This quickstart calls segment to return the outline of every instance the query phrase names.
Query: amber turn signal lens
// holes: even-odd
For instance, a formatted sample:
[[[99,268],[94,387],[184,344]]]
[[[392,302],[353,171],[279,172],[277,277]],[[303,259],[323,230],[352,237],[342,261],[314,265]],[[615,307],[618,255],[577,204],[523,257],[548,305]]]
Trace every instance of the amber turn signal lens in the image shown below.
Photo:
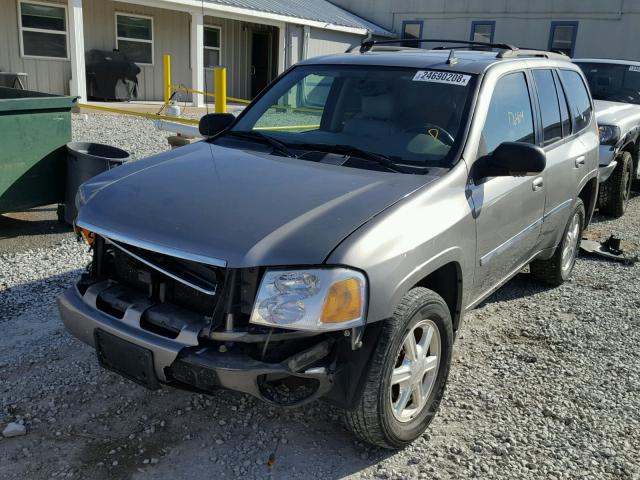
[[[80,232],[82,235],[87,244],[90,246],[94,243],[95,235],[94,233],[82,228],[81,230],[80,228]]]
[[[337,323],[357,319],[362,315],[362,307],[363,303],[362,294],[362,286],[359,280],[352,278],[351,278],[334,283],[330,288],[324,302],[322,313],[320,321],[323,323]]]

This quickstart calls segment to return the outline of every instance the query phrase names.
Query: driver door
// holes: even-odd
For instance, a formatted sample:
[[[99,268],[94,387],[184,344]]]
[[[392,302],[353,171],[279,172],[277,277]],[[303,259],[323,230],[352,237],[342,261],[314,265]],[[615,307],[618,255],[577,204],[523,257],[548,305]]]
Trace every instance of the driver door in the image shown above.
[[[538,242],[545,205],[545,192],[542,174],[534,176],[514,177],[495,177],[475,180],[470,186],[476,219],[477,243],[474,288],[474,299],[481,299],[518,268],[522,267],[533,254]],[[536,138],[533,105],[529,78],[524,71],[503,75],[496,83],[484,125],[478,157],[490,154],[502,142],[523,142],[535,144]]]

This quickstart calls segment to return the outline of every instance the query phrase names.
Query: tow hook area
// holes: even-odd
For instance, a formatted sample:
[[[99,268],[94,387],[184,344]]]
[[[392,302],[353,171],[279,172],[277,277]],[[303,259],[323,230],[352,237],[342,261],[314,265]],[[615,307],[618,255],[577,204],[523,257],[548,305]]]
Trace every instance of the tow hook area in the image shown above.
[[[334,342],[331,338],[325,340],[278,363],[267,363],[256,360],[245,354],[232,352],[221,353],[212,348],[189,347],[182,350],[175,361],[166,370],[166,376],[171,381],[177,382],[180,386],[194,388],[201,391],[208,392],[221,388],[239,391],[250,394],[266,402],[281,406],[297,406],[311,401],[323,395],[332,388],[333,380],[331,362],[329,358]]]

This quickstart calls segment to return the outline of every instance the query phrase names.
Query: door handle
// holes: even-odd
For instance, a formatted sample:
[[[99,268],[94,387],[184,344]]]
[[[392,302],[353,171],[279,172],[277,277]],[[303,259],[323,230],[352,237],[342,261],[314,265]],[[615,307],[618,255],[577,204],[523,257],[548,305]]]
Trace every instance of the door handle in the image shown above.
[[[532,183],[532,190],[534,191],[538,191],[542,189],[544,185],[544,182],[542,177],[537,177],[539,178],[534,179]]]
[[[256,67],[253,65],[251,65],[251,74],[253,77],[256,73]]]
[[[585,165],[585,162],[586,158],[583,154],[583,156],[577,157],[575,160],[575,167],[578,168],[579,168]]]

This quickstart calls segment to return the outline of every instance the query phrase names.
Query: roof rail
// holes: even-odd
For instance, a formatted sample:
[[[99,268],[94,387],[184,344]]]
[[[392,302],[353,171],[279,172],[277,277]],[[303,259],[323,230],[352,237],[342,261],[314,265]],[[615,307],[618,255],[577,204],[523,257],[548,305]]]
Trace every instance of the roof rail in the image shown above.
[[[500,43],[494,43],[471,41],[447,39],[431,39],[427,38],[415,39],[408,39],[385,40],[378,41],[368,40],[362,42],[359,49],[360,53],[364,53],[370,51],[374,46],[385,45],[391,45],[400,44],[406,47],[406,44],[439,43],[445,43],[468,46],[475,46],[493,49],[497,49],[511,51],[518,50],[517,47],[508,44]],[[345,53],[349,53],[357,47],[352,45]]]
[[[510,51],[508,50],[503,50],[499,52],[496,56],[496,58],[530,57],[536,57],[552,59],[567,60],[571,60],[567,55],[560,51],[551,50],[551,51],[529,48],[523,48]]]

